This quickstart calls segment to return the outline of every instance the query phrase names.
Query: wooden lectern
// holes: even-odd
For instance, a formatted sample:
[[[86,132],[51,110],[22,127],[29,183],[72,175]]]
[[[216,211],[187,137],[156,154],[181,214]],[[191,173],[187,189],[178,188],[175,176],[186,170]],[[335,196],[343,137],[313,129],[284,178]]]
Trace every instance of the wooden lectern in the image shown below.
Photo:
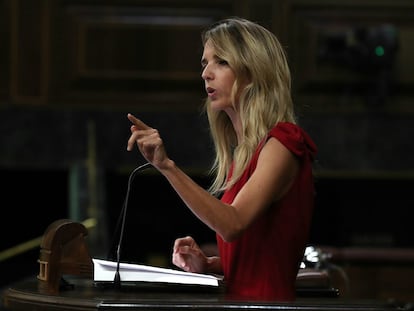
[[[54,222],[47,227],[42,239],[40,253],[38,261],[39,263],[38,285],[39,291],[51,294],[58,294],[61,288],[71,286],[63,277],[66,274],[86,277],[91,279],[93,275],[93,264],[85,239],[88,233],[84,225],[72,221],[67,219],[62,219]]]
[[[374,301],[358,302],[339,300],[335,297],[336,291],[329,288],[329,284],[314,281],[320,276],[311,272],[298,276],[298,285],[305,290],[304,294],[309,294],[308,290],[318,293],[325,293],[325,295],[303,295],[314,299],[302,299],[289,303],[277,302],[243,301],[230,299],[221,293],[211,292],[197,292],[163,289],[148,287],[127,288],[119,289],[94,286],[93,281],[93,263],[88,251],[86,242],[87,230],[84,225],[65,219],[54,221],[47,229],[42,239],[39,260],[39,273],[37,278],[31,278],[15,284],[4,291],[3,296],[4,305],[7,310],[14,310],[71,311],[75,309],[80,311],[103,310],[147,310],[156,311],[167,310],[186,311],[199,309],[223,311],[227,310],[242,311],[247,309],[254,310],[303,311],[307,310],[324,311],[400,311],[409,309],[402,309],[400,305]],[[66,275],[71,284],[62,278]]]

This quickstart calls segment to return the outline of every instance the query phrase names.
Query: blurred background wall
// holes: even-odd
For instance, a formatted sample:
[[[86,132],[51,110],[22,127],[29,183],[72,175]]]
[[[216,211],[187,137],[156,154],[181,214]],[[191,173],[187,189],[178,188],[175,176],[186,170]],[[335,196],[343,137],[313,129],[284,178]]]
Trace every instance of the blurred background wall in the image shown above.
[[[144,161],[136,151],[126,152],[130,124],[125,115],[130,111],[161,132],[171,157],[199,183],[207,187],[209,183],[208,170],[212,160],[212,151],[207,122],[202,110],[204,91],[200,75],[200,30],[218,19],[235,15],[257,21],[275,33],[286,48],[292,70],[294,99],[300,124],[311,134],[320,149],[315,169],[317,193],[315,214],[310,244],[334,247],[366,250],[365,261],[355,263],[352,258],[342,263],[355,278],[355,286],[352,295],[358,297],[412,298],[413,259],[409,256],[414,246],[410,210],[414,205],[413,191],[414,179],[414,117],[414,2],[407,0],[350,1],[252,0],[159,0],[0,0],[0,109],[1,251],[41,236],[50,223],[63,217],[79,221],[92,218],[98,222],[89,232],[90,254],[96,258],[110,253],[116,236],[117,222],[125,196],[129,173]],[[173,239],[189,233],[203,243],[214,242],[214,235],[189,212],[162,177],[149,169],[134,179],[130,200],[123,253],[124,260],[168,265]],[[37,272],[38,245],[4,258],[0,262],[3,284]],[[385,255],[397,250],[404,255],[389,260]],[[380,259],[371,260],[370,252],[380,249]],[[376,276],[368,282],[366,271]]]

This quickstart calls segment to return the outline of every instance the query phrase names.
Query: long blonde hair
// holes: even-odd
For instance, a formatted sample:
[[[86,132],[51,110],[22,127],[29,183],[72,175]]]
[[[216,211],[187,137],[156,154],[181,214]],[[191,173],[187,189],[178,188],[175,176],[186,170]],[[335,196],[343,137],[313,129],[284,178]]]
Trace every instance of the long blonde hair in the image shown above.
[[[282,121],[296,123],[291,95],[291,81],[290,72],[284,50],[274,34],[258,24],[241,18],[236,17],[223,20],[216,23],[202,33],[202,42],[204,46],[208,40],[214,49],[217,56],[226,61],[234,72],[236,77],[232,92],[234,100],[236,94],[240,94],[237,106],[233,99],[234,109],[239,113],[242,124],[243,140],[238,144],[235,131],[230,120],[224,111],[212,111],[209,104],[210,100],[206,99],[205,106],[210,126],[211,133],[216,151],[216,156],[210,172],[216,176],[209,190],[212,194],[217,194],[233,185],[240,177],[247,166],[257,146],[275,124]],[[231,179],[227,181],[229,171],[234,159],[234,165]],[[240,85],[246,85],[243,90],[238,90]]]

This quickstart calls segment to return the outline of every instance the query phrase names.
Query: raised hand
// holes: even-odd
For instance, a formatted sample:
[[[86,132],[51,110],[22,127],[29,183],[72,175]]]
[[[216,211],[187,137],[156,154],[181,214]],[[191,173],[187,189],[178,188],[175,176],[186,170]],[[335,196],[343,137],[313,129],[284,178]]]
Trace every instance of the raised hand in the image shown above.
[[[157,129],[152,128],[133,115],[128,113],[127,117],[132,123],[130,130],[131,130],[131,135],[128,141],[127,150],[130,151],[133,149],[134,144],[136,144],[139,150],[146,160],[152,164],[155,168],[161,169],[166,166],[169,160],[163,142]]]

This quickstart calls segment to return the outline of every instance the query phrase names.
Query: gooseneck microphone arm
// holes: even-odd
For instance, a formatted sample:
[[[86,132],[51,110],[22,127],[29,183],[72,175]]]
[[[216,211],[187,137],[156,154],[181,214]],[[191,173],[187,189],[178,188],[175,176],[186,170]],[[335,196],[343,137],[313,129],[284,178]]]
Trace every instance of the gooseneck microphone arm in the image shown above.
[[[132,181],[135,176],[135,174],[146,169],[150,167],[151,165],[150,163],[146,163],[134,169],[131,173],[129,177],[126,196],[125,198],[123,207],[121,212],[122,218],[122,223],[120,231],[120,235],[118,243],[116,252],[117,260],[116,272],[114,278],[114,284],[117,288],[121,286],[120,269],[120,263],[121,247],[122,243],[125,224],[126,215],[128,204],[130,189]]]

